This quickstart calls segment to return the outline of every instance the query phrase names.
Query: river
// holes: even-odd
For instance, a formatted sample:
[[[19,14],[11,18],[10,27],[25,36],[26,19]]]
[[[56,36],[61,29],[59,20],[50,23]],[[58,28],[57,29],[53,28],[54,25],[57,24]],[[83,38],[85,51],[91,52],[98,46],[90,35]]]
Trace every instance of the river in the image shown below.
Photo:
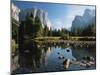
[[[18,73],[16,74],[25,73],[34,73],[49,72],[67,71],[83,70],[89,70],[96,69],[96,48],[94,46],[90,47],[89,46],[87,47],[75,46],[67,44],[59,45],[41,45],[35,44],[30,43],[30,44],[25,45],[23,50],[25,51],[19,51],[18,58],[18,63],[19,67],[15,68],[17,69],[12,72],[14,73]],[[68,68],[64,68],[64,64],[63,64],[66,59],[69,59],[70,61]],[[91,61],[92,61],[92,64],[90,65],[85,65],[90,62]],[[87,59],[90,57],[94,58],[93,59],[93,60]]]

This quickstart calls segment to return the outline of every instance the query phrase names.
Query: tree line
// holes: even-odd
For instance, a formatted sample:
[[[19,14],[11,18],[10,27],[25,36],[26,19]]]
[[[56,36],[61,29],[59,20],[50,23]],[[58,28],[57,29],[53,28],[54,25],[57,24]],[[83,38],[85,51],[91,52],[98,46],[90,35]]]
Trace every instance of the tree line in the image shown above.
[[[27,37],[32,37],[33,38],[38,37],[53,36],[70,36],[68,35],[73,36],[95,36],[96,35],[95,30],[96,32],[95,28],[95,24],[89,25],[85,28],[83,29],[79,28],[78,30],[77,28],[77,33],[72,32],[71,30],[69,31],[68,29],[64,28],[63,28],[60,30],[50,28],[50,31],[47,25],[42,25],[42,24],[39,17],[37,16],[34,18],[32,14],[29,15],[26,15],[26,18],[24,22],[24,35]]]

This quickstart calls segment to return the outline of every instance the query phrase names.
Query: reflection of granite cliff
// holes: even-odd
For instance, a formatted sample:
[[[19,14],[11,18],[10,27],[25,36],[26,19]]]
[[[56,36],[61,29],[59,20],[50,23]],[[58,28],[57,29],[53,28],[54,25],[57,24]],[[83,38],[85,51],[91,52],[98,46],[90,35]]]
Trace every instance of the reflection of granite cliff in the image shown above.
[[[77,33],[77,30],[81,28],[82,29],[83,29],[89,25],[94,24],[95,26],[95,10],[92,10],[86,9],[84,12],[83,16],[76,16],[72,23],[72,27],[71,28],[72,32]]]
[[[51,23],[48,17],[48,13],[41,9],[31,8],[32,9],[28,8],[30,9],[25,9],[21,11],[20,16],[20,21],[24,21],[26,16],[27,15],[31,15],[32,14],[35,20],[36,15],[40,20],[42,25],[42,26],[47,25],[50,30]]]

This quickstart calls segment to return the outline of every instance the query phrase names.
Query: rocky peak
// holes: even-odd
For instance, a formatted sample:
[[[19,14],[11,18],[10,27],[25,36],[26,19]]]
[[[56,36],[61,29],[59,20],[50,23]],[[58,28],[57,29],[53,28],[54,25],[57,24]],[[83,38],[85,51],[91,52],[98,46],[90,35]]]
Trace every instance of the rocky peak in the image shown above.
[[[73,32],[78,31],[76,30],[80,28],[83,29],[89,25],[94,24],[95,24],[95,10],[86,9],[84,12],[83,16],[76,16],[72,23],[72,25],[71,29]]]
[[[48,17],[48,13],[45,11],[41,9],[35,8],[28,8],[30,9],[25,9],[20,12],[20,18],[19,16],[20,20],[21,21],[25,21],[26,14],[27,15],[33,15],[33,19],[35,19],[35,17],[38,17],[40,20],[43,27],[45,26],[43,25],[47,25],[50,30],[51,23]]]

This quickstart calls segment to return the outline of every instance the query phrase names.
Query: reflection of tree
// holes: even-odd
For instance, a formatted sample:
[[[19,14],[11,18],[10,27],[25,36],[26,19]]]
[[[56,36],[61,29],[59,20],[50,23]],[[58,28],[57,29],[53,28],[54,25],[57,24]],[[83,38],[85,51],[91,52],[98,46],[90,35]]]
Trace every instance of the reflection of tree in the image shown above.
[[[89,47],[88,48],[84,47],[73,47],[72,49],[72,53],[74,57],[78,60],[82,60],[83,57],[87,56],[91,56],[95,57],[95,48],[91,47],[93,48]]]
[[[26,21],[21,21],[19,29],[19,35],[18,39],[19,37],[18,43],[19,41],[19,59],[18,61],[20,66],[19,70],[21,68],[25,69],[29,69],[28,70],[29,73],[31,69],[32,70],[35,71],[35,69],[40,67],[40,64],[43,64],[45,61],[46,51],[49,49],[43,49],[42,51],[41,47],[39,48],[37,44],[34,42],[33,44],[33,40],[30,39],[33,39],[35,37],[39,37],[43,35],[42,31],[43,33],[43,30],[42,25],[38,16],[34,17],[36,18],[34,19],[32,14],[28,15],[28,12],[25,20]],[[24,69],[22,72],[20,71],[22,74],[24,70],[25,71]]]
[[[44,59],[45,63],[44,61],[45,65],[49,62],[47,62],[48,60],[49,55],[50,57],[51,52],[51,48],[50,47],[46,47],[48,48],[45,50],[45,52],[46,50]]]
[[[20,68],[26,68],[31,71],[32,69],[34,71],[42,65],[45,65],[47,63],[47,59],[51,52],[51,51],[50,47],[46,47],[42,48],[43,47],[37,47],[37,45],[34,41],[34,44],[33,41],[25,40],[24,42],[24,46],[23,50],[24,48],[23,52],[20,52],[19,58],[19,62]]]
[[[23,52],[24,53],[20,52],[19,59],[19,64],[21,68],[26,68],[30,70],[35,70],[35,67],[39,67],[40,63],[41,50],[38,48],[37,47],[35,43],[33,45],[33,42],[31,41],[29,42],[28,42],[24,44],[24,48]]]

